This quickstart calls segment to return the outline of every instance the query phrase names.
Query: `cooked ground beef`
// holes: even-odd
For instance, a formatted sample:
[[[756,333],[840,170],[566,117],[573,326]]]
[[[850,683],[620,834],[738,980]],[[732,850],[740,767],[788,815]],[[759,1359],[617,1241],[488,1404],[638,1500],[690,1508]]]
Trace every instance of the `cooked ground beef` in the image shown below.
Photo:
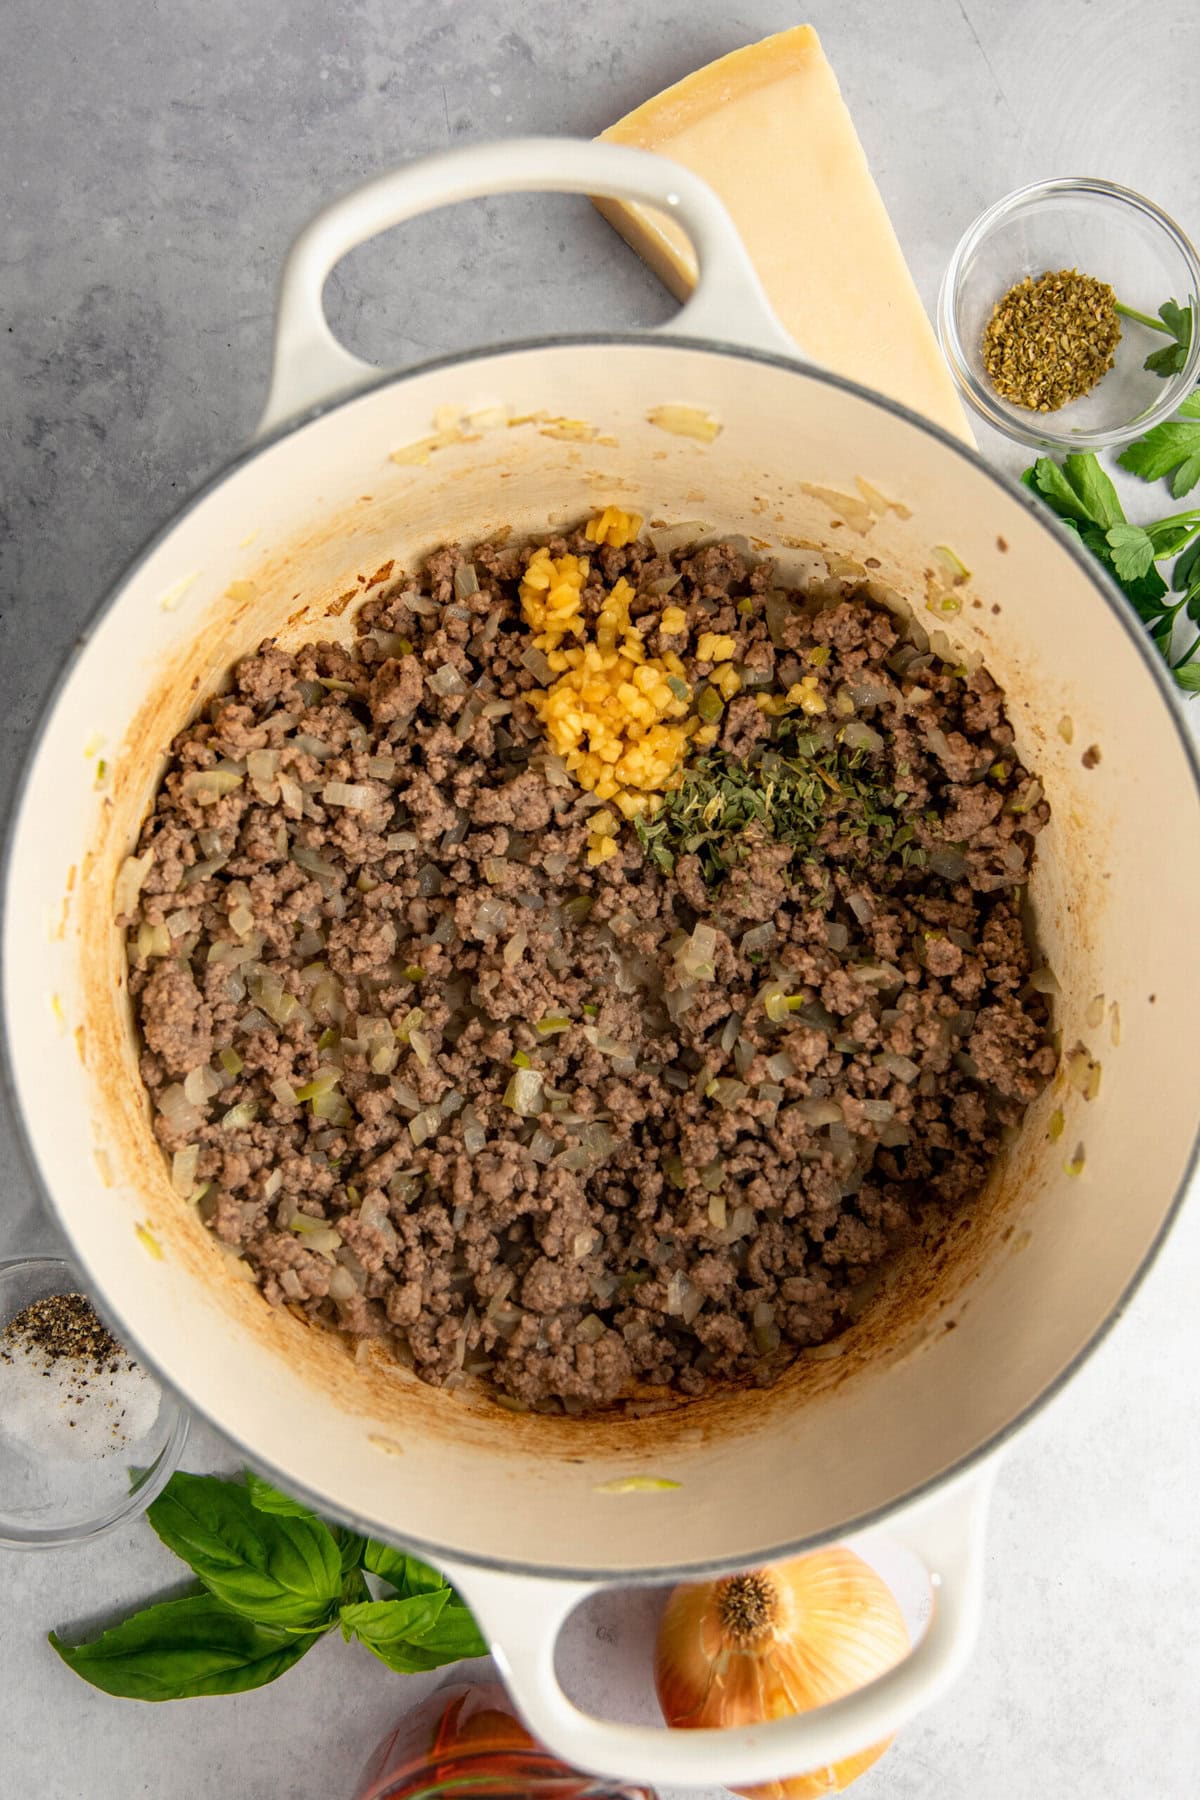
[[[873,728],[853,762],[889,810],[886,843],[832,808],[803,855],[751,823],[716,879],[701,844],[655,862],[628,828],[614,858],[586,866],[587,819],[595,804],[545,751],[516,586],[525,556],[511,543],[476,547],[477,592],[455,594],[456,547],[374,591],[359,610],[354,650],[319,642],[288,654],[270,642],[235,668],[229,689],[180,735],[138,848],[155,854],[128,926],[130,974],[157,1134],[210,1230],[247,1260],[269,1301],[356,1336],[377,1337],[434,1384],[484,1376],[510,1405],[582,1412],[665,1388],[691,1395],[727,1378],[772,1379],[790,1355],[843,1327],[857,1286],[927,1213],[977,1196],[1002,1137],[1054,1067],[1044,999],[1032,991],[1018,901],[1047,804],[1018,757],[995,682],[942,663],[851,577],[781,596],[733,544],[662,557],[646,541],[598,550],[578,533],[549,547],[589,555],[605,583],[625,575],[649,650],[678,649],[695,685],[709,672],[686,651],[701,630],[732,635],[745,682],[779,692],[813,673],[827,712],[812,721],[819,746],[839,744],[847,717]],[[753,767],[770,749],[775,725],[747,690],[723,709],[718,750]],[[711,967],[697,969],[687,948],[696,927],[712,928]],[[689,632],[658,632],[665,586]],[[604,589],[595,578],[583,597],[593,619]]]

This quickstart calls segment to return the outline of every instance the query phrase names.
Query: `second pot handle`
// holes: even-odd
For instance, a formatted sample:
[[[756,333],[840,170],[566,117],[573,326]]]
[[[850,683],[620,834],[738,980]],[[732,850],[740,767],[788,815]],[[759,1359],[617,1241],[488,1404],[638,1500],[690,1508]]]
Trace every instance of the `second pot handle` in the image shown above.
[[[890,1736],[954,1684],[969,1659],[977,1632],[982,1603],[985,1521],[994,1472],[994,1461],[887,1523],[886,1534],[913,1550],[927,1566],[933,1590],[933,1613],[923,1637],[904,1661],[859,1691],[806,1714],[745,1727],[677,1729],[615,1723],[583,1713],[562,1690],[555,1668],[555,1644],[565,1620],[599,1585],[508,1574],[459,1565],[444,1570],[471,1605],[517,1707],[533,1734],[562,1760],[586,1772],[637,1784],[689,1787],[740,1786],[777,1780],[837,1763]]]
[[[657,155],[629,147],[569,138],[524,138],[473,146],[418,160],[357,187],[321,212],[298,236],[284,265],[278,304],[270,392],[258,433],[265,434],[295,415],[377,378],[380,370],[344,349],[330,329],[322,302],[325,283],[335,264],[358,244],[395,225],[448,204],[508,192],[544,191],[589,194],[648,206],[677,219],[695,247],[700,272],[696,288],[682,308],[659,332],[728,342],[795,358],[800,352],[775,317],[727,210],[706,183],[689,171]]]

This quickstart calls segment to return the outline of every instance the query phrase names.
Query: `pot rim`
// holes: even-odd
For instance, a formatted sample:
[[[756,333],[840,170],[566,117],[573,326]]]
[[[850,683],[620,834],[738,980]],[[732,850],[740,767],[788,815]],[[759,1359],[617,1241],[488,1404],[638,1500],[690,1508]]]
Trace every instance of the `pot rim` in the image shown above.
[[[190,512],[262,452],[309,424],[382,389],[416,377],[478,361],[539,350],[617,347],[692,351],[749,360],[841,390],[902,419],[969,464],[1030,516],[1077,564],[1144,664],[1166,707],[1200,803],[1200,752],[1184,727],[1180,703],[1165,666],[1116,585],[1072,534],[1058,530],[1034,495],[990,465],[977,448],[892,398],[808,361],[733,343],[672,334],[660,339],[636,330],[547,335],[447,353],[402,370],[380,371],[378,378],[298,412],[221,463],[142,543],[112,581],[63,658],[39,717],[15,787],[0,860],[0,944],[6,943],[8,917],[13,904],[15,837],[25,809],[30,778],[69,676],[96,631],[143,565]],[[1176,1222],[1200,1162],[1200,1106],[1187,1163],[1155,1237],[1102,1322],[1066,1365],[1006,1424],[975,1449],[889,1501],[852,1517],[831,1530],[761,1549],[754,1560],[777,1562],[886,1524],[888,1519],[981,1467],[1053,1401],[1105,1339],[1132,1302]],[[495,1573],[605,1585],[652,1585],[717,1575],[745,1566],[745,1559],[728,1557],[628,1571],[627,1575],[575,1566],[546,1567],[463,1550],[400,1534],[393,1540],[438,1566],[440,1557]],[[17,1096],[6,977],[7,957],[0,952],[0,1039],[3,1087],[25,1157],[52,1215],[84,1269],[88,1268],[42,1171],[28,1124]],[[254,1464],[300,1495],[314,1510],[368,1534],[378,1528],[371,1520],[325,1498],[265,1460],[183,1392],[181,1402]],[[124,1337],[158,1376],[157,1366],[97,1285],[103,1309],[119,1326]]]

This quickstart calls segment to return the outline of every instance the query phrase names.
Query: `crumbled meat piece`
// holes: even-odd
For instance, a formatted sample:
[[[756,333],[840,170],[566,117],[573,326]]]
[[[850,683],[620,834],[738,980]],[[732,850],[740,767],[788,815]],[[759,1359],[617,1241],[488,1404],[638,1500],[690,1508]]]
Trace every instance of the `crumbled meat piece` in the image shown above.
[[[679,654],[693,690],[705,674],[693,650],[702,631],[730,638],[732,683],[712,757],[768,773],[781,727],[753,690],[813,677],[826,710],[805,721],[809,754],[841,744],[848,698],[882,742],[844,765],[878,802],[854,824],[826,814],[804,854],[751,810],[718,882],[704,858],[703,818],[669,869],[644,856],[631,829],[598,867],[586,862],[594,800],[546,762],[518,590],[528,548],[514,541],[435,550],[419,574],[382,569],[361,600],[355,644],[264,645],[234,668],[232,686],[182,732],[137,848],[155,856],[127,929],[129,988],[143,1037],[139,1065],[167,1153],[196,1145],[200,1218],[252,1268],[267,1300],[354,1338],[379,1340],[433,1384],[485,1380],[514,1407],[575,1412],[697,1394],[724,1380],[771,1381],[793,1353],[844,1328],[863,1278],[932,1216],[975,1203],[1002,1136],[1054,1069],[1047,1002],[1028,988],[1031,959],[1017,903],[1049,808],[1016,753],[1002,693],[985,669],[966,676],[933,660],[908,675],[897,623],[849,577],[793,593],[780,630],[772,566],[727,543],[661,556],[644,541],[599,547],[576,530],[549,540],[548,553],[590,558],[581,602],[590,628],[617,577],[627,579],[647,655]],[[709,965],[690,969],[682,949],[699,924],[713,929]],[[225,764],[228,792],[200,794],[184,777]],[[457,600],[454,574],[469,553],[479,589]],[[684,629],[658,629],[665,604],[682,610]],[[764,1354],[764,1315],[783,1339]]]

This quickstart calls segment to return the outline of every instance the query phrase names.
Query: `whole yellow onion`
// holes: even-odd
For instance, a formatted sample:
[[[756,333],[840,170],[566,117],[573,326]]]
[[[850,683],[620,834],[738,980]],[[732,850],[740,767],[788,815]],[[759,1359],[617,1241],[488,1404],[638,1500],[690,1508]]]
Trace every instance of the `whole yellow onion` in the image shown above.
[[[667,1724],[685,1728],[743,1725],[803,1713],[855,1691],[900,1662],[909,1650],[909,1637],[898,1604],[884,1581],[854,1552],[837,1546],[742,1574],[677,1587],[670,1596],[658,1631],[654,1681]],[[755,1800],[803,1800],[844,1790],[885,1752],[890,1738],[839,1763],[770,1783],[734,1790]]]

